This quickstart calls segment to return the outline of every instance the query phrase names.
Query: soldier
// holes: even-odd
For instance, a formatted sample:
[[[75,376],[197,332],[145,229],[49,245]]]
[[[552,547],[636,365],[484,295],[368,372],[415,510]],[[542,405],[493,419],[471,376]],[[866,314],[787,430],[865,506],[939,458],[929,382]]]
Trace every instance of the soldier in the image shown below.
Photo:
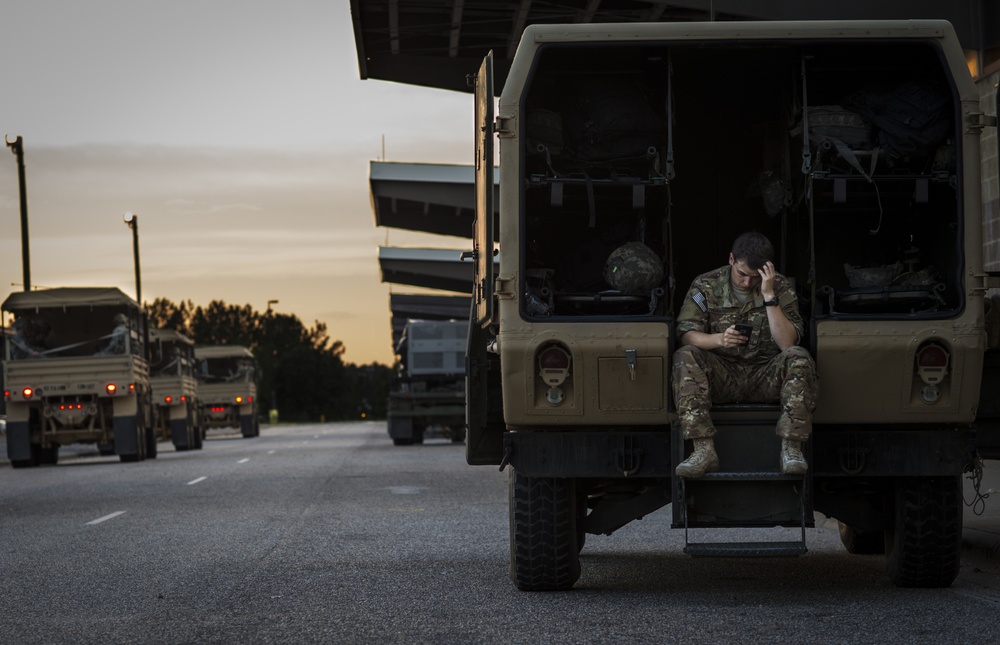
[[[673,384],[675,401],[684,438],[693,440],[694,450],[676,469],[677,476],[695,478],[720,469],[713,440],[715,430],[709,412],[713,403],[743,402],[752,403],[780,402],[781,412],[775,431],[782,439],[780,461],[784,474],[804,474],[808,467],[800,445],[809,438],[818,387],[815,365],[807,350],[797,345],[803,335],[803,322],[797,307],[797,297],[785,277],[776,273],[773,263],[773,246],[765,236],[755,231],[741,234],[734,242],[727,265],[697,277],[686,296],[677,319],[677,330],[680,346],[673,357]]]

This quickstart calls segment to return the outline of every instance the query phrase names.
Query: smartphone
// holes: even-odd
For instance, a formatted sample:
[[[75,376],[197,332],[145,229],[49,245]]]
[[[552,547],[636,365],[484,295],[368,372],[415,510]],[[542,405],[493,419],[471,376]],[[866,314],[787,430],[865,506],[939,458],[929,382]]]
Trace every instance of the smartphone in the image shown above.
[[[754,327],[750,324],[744,323],[735,323],[735,327],[736,331],[742,335],[747,337],[751,336]]]

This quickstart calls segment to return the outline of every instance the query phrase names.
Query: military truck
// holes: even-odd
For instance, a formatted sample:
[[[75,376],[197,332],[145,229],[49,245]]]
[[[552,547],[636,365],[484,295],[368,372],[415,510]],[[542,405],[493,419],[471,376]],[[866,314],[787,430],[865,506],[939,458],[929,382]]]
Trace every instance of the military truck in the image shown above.
[[[203,448],[203,432],[201,428],[197,391],[198,387],[195,371],[194,341],[179,332],[169,329],[152,329],[150,333],[150,384],[154,406],[154,426],[157,438],[171,441],[177,451]]]
[[[426,436],[446,437],[456,444],[465,440],[465,371],[464,358],[468,323],[464,321],[408,320],[396,349],[398,360],[397,373],[391,385],[388,406],[388,433],[395,445],[421,444]]]
[[[157,457],[157,446],[151,419],[149,368],[145,353],[147,338],[145,318],[139,304],[116,288],[83,288],[59,288],[13,293],[2,304],[4,323],[12,322],[12,333],[8,335],[3,365],[7,411],[7,452],[13,468],[22,468],[57,463],[59,447],[73,443],[96,444],[101,454],[117,454],[123,463]]]
[[[587,534],[606,534],[670,504],[673,528],[685,530],[685,551],[694,556],[791,556],[802,553],[816,512],[839,521],[844,544],[851,552],[885,552],[888,577],[898,586],[949,586],[959,571],[963,505],[962,473],[976,471],[975,432],[997,420],[977,415],[987,354],[984,294],[999,281],[984,269],[979,135],[997,123],[985,114],[954,32],[946,21],[757,22],[537,25],[525,29],[494,113],[492,54],[476,74],[477,192],[473,298],[467,361],[468,463],[510,466],[510,576],[521,590],[569,589],[580,576],[580,552]],[[783,475],[778,467],[777,405],[729,404],[712,410],[722,470],[699,479],[679,479],[673,470],[689,451],[680,437],[671,389],[671,361],[677,345],[675,318],[693,277],[726,263],[733,239],[746,230],[759,230],[775,242],[777,269],[794,284],[807,329],[801,343],[816,360],[820,382],[806,476]],[[662,264],[661,280],[614,288],[608,259],[631,242],[650,248]],[[493,139],[499,141],[499,240],[493,239]],[[727,541],[726,527],[753,529],[775,540]],[[492,263],[497,241],[501,252],[498,273]]]
[[[196,374],[200,407],[200,421],[204,430],[215,428],[238,427],[244,438],[259,436],[259,422],[256,396],[255,361],[252,352],[245,347],[233,345],[195,346],[195,356],[198,362]]]

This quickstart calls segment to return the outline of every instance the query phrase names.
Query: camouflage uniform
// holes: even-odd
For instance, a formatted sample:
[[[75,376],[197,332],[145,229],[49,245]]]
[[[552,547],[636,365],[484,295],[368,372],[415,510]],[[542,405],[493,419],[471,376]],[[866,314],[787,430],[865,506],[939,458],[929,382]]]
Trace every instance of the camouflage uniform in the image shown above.
[[[709,413],[713,403],[761,403],[780,402],[781,412],[775,431],[784,439],[803,441],[809,438],[818,388],[815,365],[809,353],[798,345],[781,351],[771,336],[766,308],[759,290],[751,293],[743,306],[736,298],[730,279],[729,264],[694,279],[677,318],[677,338],[689,331],[718,334],[737,322],[752,324],[754,330],[746,344],[730,348],[720,348],[709,351],[690,346],[681,347],[673,353],[673,383],[674,397],[685,439],[708,438],[716,434]],[[801,338],[803,333],[803,322],[797,307],[797,297],[783,276],[775,275],[775,294],[783,311]]]

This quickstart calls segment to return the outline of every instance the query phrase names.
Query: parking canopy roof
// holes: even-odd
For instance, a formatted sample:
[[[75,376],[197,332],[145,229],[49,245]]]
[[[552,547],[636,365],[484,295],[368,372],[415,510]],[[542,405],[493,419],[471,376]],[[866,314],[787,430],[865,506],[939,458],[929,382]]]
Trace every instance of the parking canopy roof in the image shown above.
[[[135,308],[139,307],[137,302],[115,287],[68,287],[16,292],[11,293],[1,306],[5,310],[19,310],[79,306],[123,306]]]

